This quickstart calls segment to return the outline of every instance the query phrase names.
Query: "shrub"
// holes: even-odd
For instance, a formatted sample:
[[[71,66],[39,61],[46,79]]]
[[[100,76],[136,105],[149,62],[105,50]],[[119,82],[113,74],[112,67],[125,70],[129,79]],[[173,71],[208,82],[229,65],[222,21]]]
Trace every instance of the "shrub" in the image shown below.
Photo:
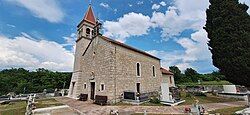
[[[161,103],[160,102],[159,98],[155,97],[152,97],[149,102],[152,103],[157,104]]]

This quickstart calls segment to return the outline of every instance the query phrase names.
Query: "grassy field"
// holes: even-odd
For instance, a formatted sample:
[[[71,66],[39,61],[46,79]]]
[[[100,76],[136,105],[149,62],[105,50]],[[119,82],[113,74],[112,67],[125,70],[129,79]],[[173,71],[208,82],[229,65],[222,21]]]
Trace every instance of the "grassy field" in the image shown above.
[[[198,84],[198,82],[196,83],[192,82],[177,84],[180,85],[183,86],[181,85],[187,86],[191,86],[204,85],[231,85],[233,84],[227,81],[204,81],[202,82],[200,83],[202,84]]]
[[[24,115],[26,110],[26,101],[20,101],[18,102],[12,102],[8,104],[4,105],[0,105],[0,115]],[[60,103],[54,99],[39,99],[41,100],[36,100],[36,102],[38,102],[36,105],[37,108],[40,108],[49,107],[62,105],[64,105]]]
[[[223,115],[226,115],[235,114],[236,111],[242,110],[246,108],[247,107],[229,107],[231,108],[218,109],[214,111],[209,112],[209,114],[214,114],[219,113]]]
[[[211,94],[207,94],[207,96],[196,96],[182,92],[181,93],[181,99],[185,100],[185,102],[180,105],[190,105],[196,103],[196,100],[200,101],[199,102],[199,104],[210,103],[219,103],[228,102],[241,101],[238,99],[230,98],[226,98],[215,96],[214,96]]]

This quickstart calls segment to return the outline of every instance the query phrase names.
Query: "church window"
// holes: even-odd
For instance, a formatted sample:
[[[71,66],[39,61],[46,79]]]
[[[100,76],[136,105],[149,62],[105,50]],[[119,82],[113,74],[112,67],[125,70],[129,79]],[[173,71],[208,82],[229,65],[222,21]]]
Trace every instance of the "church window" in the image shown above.
[[[153,65],[152,69],[153,77],[155,77],[155,67]]]
[[[92,35],[93,37],[94,35],[94,30],[91,31]]]
[[[137,76],[141,76],[141,70],[140,63],[137,63],[137,69],[136,67],[137,75]]]
[[[90,35],[90,29],[88,27],[86,30],[86,34],[89,35]]]
[[[168,77],[170,78],[170,84],[172,84],[172,76]]]
[[[87,89],[87,84],[85,82],[83,87],[85,88],[83,89]]]
[[[103,84],[101,84],[100,89],[100,91],[104,91],[105,89],[105,85]]]

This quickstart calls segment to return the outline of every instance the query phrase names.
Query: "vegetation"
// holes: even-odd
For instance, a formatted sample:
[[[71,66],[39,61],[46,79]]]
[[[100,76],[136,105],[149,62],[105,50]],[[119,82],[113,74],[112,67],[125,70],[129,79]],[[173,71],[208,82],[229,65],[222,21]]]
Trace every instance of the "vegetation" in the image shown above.
[[[25,113],[27,104],[26,101],[21,101],[17,102],[12,102],[8,104],[4,105],[0,105],[0,115],[24,115]],[[36,106],[38,108],[50,107],[55,106],[64,105],[60,103],[54,99],[42,99],[40,100],[36,100],[37,103]]]
[[[197,71],[192,68],[187,68],[184,73],[185,74],[181,73],[180,69],[176,66],[170,66],[169,69],[173,74],[174,72],[174,76],[176,84],[190,83],[191,84],[198,84],[198,80],[202,81],[202,83],[206,83],[208,81],[219,81],[217,82],[224,80],[225,80],[224,74],[223,76],[220,72],[216,71],[213,72],[208,74],[201,74],[197,72]]]
[[[207,32],[210,40],[208,44],[210,48],[208,49],[212,52],[213,65],[220,69],[221,73],[225,76],[227,80],[235,84],[243,85],[250,88],[249,80],[250,81],[250,51],[250,15],[247,13],[248,7],[247,5],[239,3],[238,0],[209,0],[210,4],[209,8],[206,12],[207,18],[206,24],[204,28]]]
[[[16,94],[23,93],[34,93],[41,92],[45,89],[47,89],[47,91],[52,90],[53,90],[56,88],[60,89],[64,88],[68,88],[71,78],[71,73],[61,72],[53,72],[42,68],[38,69],[35,71],[29,71],[22,68],[18,68],[20,69],[7,69],[0,71],[0,95],[5,95],[10,92],[15,92]]]
[[[181,93],[181,99],[185,100],[185,102],[180,105],[188,105],[195,104],[197,99],[200,102],[197,104],[212,103],[217,103],[230,102],[239,101],[239,99],[230,98],[226,98],[214,96],[212,94],[208,94],[205,96],[195,96],[189,93],[187,93],[183,91]]]
[[[179,84],[180,86],[184,85],[185,86],[191,86],[204,85],[231,85],[233,84],[227,81],[221,80],[223,81],[205,81],[200,83],[200,84],[197,82],[188,82]]]
[[[231,107],[227,108],[219,109],[209,112],[209,114],[214,114],[219,113],[223,115],[231,115],[236,113],[234,112],[238,112],[237,111],[245,109],[247,107]]]

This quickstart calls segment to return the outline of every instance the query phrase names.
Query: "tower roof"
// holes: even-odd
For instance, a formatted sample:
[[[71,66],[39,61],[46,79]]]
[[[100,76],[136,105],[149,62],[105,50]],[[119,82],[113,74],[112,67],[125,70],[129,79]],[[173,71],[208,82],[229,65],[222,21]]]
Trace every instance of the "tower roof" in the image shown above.
[[[96,24],[96,19],[94,15],[94,13],[92,9],[92,7],[93,6],[89,5],[88,9],[84,17],[84,20],[93,24]]]

